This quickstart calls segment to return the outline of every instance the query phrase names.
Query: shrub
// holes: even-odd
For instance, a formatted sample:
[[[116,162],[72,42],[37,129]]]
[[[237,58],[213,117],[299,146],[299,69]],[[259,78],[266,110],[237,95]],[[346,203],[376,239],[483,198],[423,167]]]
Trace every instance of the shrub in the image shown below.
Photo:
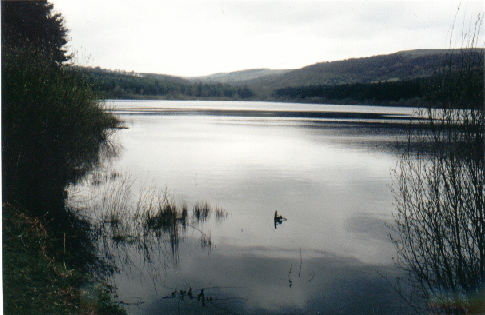
[[[40,214],[59,208],[64,199],[64,189],[68,183],[73,182],[100,162],[103,153],[113,153],[113,147],[109,141],[109,135],[118,124],[118,120],[112,115],[104,111],[96,96],[76,73],[38,54],[27,46],[2,49],[2,105],[3,193],[4,200],[17,203]]]

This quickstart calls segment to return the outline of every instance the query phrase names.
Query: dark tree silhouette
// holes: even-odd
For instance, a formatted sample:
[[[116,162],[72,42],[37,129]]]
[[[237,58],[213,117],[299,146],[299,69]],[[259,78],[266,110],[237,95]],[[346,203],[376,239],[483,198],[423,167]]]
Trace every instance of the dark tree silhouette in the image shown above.
[[[35,49],[37,52],[50,57],[51,60],[61,63],[70,59],[64,46],[68,43],[67,36],[68,31],[64,24],[64,20],[60,13],[53,14],[53,5],[46,1],[2,1],[1,8],[2,50],[17,47],[29,47],[29,49]]]
[[[2,213],[4,236],[3,253],[5,270],[4,277],[4,286],[9,293],[4,308],[10,313],[70,313],[79,311],[79,306],[70,302],[55,304],[42,296],[55,296],[66,286],[70,296],[79,301],[80,291],[76,287],[93,279],[87,272],[92,272],[101,276],[112,271],[97,255],[91,223],[81,218],[65,204],[66,187],[80,178],[99,164],[103,157],[102,153],[109,153],[112,147],[109,136],[119,122],[113,115],[105,111],[97,96],[79,74],[63,63],[69,59],[64,46],[67,42],[67,32],[60,14],[52,14],[53,5],[45,1],[1,1],[2,35],[1,93],[2,175]],[[54,272],[44,273],[38,266],[52,267]],[[99,312],[114,315],[119,312],[109,306],[109,310]],[[64,311],[43,311],[43,307],[60,309]],[[29,236],[34,246],[30,246],[25,236]],[[38,294],[38,285],[42,286],[43,295]],[[62,282],[62,287],[52,286]],[[75,269],[78,275],[71,275]]]
[[[99,151],[109,146],[109,136],[111,128],[117,126],[117,120],[111,115],[104,112],[98,101],[97,96],[77,73],[61,63],[68,59],[62,47],[66,42],[66,31],[61,14],[52,14],[53,5],[45,1],[2,1],[2,157],[3,193],[4,201],[16,203],[38,214],[51,213],[62,211],[64,199],[64,188],[88,171],[99,162]]]

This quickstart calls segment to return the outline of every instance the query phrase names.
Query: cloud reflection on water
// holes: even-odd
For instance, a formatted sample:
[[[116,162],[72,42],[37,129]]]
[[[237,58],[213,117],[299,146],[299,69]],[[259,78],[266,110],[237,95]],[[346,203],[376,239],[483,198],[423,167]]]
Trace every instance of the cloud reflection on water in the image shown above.
[[[405,306],[399,303],[399,297],[388,284],[387,280],[379,274],[377,270],[390,277],[397,275],[392,266],[378,266],[368,265],[354,259],[341,257],[321,252],[308,253],[303,251],[301,258],[298,251],[286,252],[282,255],[271,256],[256,255],[249,248],[235,248],[231,246],[218,248],[208,256],[191,254],[186,271],[178,282],[199,290],[204,286],[206,295],[215,299],[204,307],[195,301],[186,300],[180,301],[163,298],[164,294],[169,293],[170,289],[160,290],[159,298],[154,298],[152,302],[144,307],[142,314],[174,314],[179,312],[183,314],[198,313],[214,314],[243,313],[261,314],[266,313],[309,314],[318,312],[326,314],[340,313],[347,314],[369,314],[375,312],[382,314],[393,314],[410,311]],[[229,255],[224,253],[234,253]]]
[[[153,113],[145,116],[124,111],[121,116],[130,128],[120,132],[120,140],[125,150],[113,166],[160,187],[167,187],[176,197],[192,205],[201,200],[208,200],[226,209],[230,215],[222,224],[213,219],[201,222],[200,229],[211,236],[211,251],[202,249],[199,238],[189,234],[180,236],[175,263],[163,255],[152,255],[153,261],[136,269],[128,268],[114,279],[120,296],[127,300],[137,295],[146,302],[142,308],[146,314],[178,312],[181,307],[187,314],[195,310],[211,312],[220,311],[209,304],[201,310],[199,304],[190,304],[190,300],[162,299],[175,290],[204,289],[207,295],[214,294],[223,307],[239,312],[311,313],[318,311],[326,313],[395,313],[398,309],[398,297],[377,270],[392,277],[398,273],[392,266],[393,246],[385,236],[385,223],[393,221],[391,216],[393,197],[387,185],[390,179],[389,169],[394,165],[399,147],[389,145],[404,135],[404,129],[392,119],[374,115],[365,122],[360,118],[326,121],[314,116],[312,121],[298,117],[250,117],[249,112],[239,117],[223,115],[186,115]],[[274,210],[289,218],[275,230]],[[161,102],[170,106],[183,106],[181,102]],[[208,105],[212,102],[201,102],[191,106]]]

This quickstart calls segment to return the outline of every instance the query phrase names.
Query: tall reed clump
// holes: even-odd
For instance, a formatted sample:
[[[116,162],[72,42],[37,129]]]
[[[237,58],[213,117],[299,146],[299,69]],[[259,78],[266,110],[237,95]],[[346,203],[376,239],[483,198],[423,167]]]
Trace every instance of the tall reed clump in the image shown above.
[[[189,215],[189,208],[186,202],[177,203],[172,195],[166,190],[161,190],[154,186],[142,184],[137,192],[133,189],[137,182],[130,174],[123,174],[114,176],[92,173],[85,180],[84,185],[71,186],[69,204],[74,206],[80,202],[87,204],[87,210],[84,214],[93,224],[103,237],[114,240],[118,249],[122,244],[131,245],[141,242],[154,242],[159,243],[164,242],[170,245],[175,255],[180,238],[186,234],[188,228],[205,237],[210,238],[199,228],[215,213],[216,220],[220,222],[228,217],[227,212],[220,206],[212,207],[207,201],[196,201]]]
[[[219,206],[212,208],[208,202],[197,201],[190,210],[186,202],[176,202],[173,195],[169,193],[167,189],[160,189],[153,185],[139,184],[131,174],[119,174],[106,169],[107,174],[97,173],[92,173],[84,179],[82,184],[71,186],[69,195],[68,204],[74,206],[82,202],[87,208],[81,213],[93,226],[99,236],[96,242],[99,257],[109,266],[118,271],[129,270],[142,270],[158,281],[165,281],[163,277],[167,269],[180,263],[179,244],[186,242],[190,243],[196,240],[202,250],[211,250],[213,245],[211,233],[204,230],[204,225],[214,212],[219,223],[227,217],[227,212]]]
[[[407,273],[409,281],[418,294],[415,301],[422,299],[429,302],[425,307],[437,313],[450,313],[485,312],[483,301],[483,291],[485,287],[485,179],[484,142],[485,122],[483,93],[484,81],[483,50],[475,50],[484,15],[479,15],[473,30],[463,37],[467,47],[458,50],[448,57],[448,63],[437,71],[437,75],[431,82],[428,96],[431,104],[427,110],[428,120],[426,129],[418,129],[409,136],[409,150],[403,154],[394,173],[393,189],[396,197],[395,230],[394,242],[398,253],[397,262]]]

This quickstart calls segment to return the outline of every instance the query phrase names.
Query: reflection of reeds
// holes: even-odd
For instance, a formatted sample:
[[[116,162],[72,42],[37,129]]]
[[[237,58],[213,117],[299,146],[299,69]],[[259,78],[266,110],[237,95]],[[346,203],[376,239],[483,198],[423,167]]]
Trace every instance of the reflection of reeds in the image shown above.
[[[207,235],[203,233],[201,236],[200,241],[200,245],[202,249],[207,249],[210,251],[212,248],[212,243],[211,234]]]
[[[198,247],[205,251],[210,251],[213,245],[211,234],[204,231],[202,225],[215,211],[215,218],[219,220],[227,216],[227,212],[220,207],[212,208],[208,202],[198,201],[190,211],[190,206],[185,202],[178,203],[167,190],[161,190],[149,185],[141,185],[139,189],[135,189],[137,183],[131,175],[119,175],[113,176],[96,175],[95,180],[100,183],[94,186],[92,180],[86,180],[83,186],[79,185],[73,188],[69,204],[75,204],[81,201],[86,205],[83,215],[89,218],[97,232],[99,256],[114,270],[144,270],[156,282],[163,283],[167,270],[179,264],[179,244],[189,231],[195,231]]]
[[[92,185],[97,186],[104,184],[110,181],[117,180],[115,179],[122,175],[121,174],[117,172],[104,172],[96,171],[91,174],[89,179]]]
[[[193,212],[193,216],[196,221],[198,222],[202,222],[206,221],[211,215],[213,211],[217,220],[223,220],[228,217],[227,216],[227,212],[222,208],[223,207],[217,206],[213,209],[210,204],[206,202],[197,202],[194,206]]]
[[[178,217],[178,210],[176,205],[167,203],[159,206],[158,212],[154,213],[147,212],[144,219],[144,226],[148,229],[161,229],[166,231],[170,231],[176,225]]]
[[[211,209],[210,204],[207,202],[197,202],[194,206],[193,211],[193,215],[197,222],[202,221],[202,222],[208,219],[209,215],[210,217]]]
[[[159,190],[154,186],[142,185],[138,193],[134,193],[135,179],[129,175],[122,175],[112,171],[105,174],[100,173],[94,174],[90,180],[84,185],[91,191],[92,197],[83,196],[85,201],[89,200],[91,204],[87,208],[91,210],[90,216],[93,222],[97,222],[100,229],[100,235],[110,238],[118,244],[125,242],[131,244],[141,241],[154,236],[159,240],[163,239],[169,243],[173,254],[176,252],[181,233],[186,231],[188,225],[201,233],[200,246],[205,249],[212,246],[211,237],[206,235],[197,225],[208,220],[214,211],[217,221],[227,217],[227,212],[219,206],[212,208],[209,202],[203,201],[196,202],[192,210],[192,216],[189,216],[189,208],[186,202],[178,204],[167,190]]]
[[[218,206],[217,205],[215,209],[216,219],[219,220],[223,220],[223,219],[227,218],[227,212],[222,208]]]
[[[223,313],[228,312],[230,313],[228,309],[227,309],[218,303],[224,302],[225,305],[229,300],[235,301],[240,300],[242,301],[247,299],[233,296],[224,296],[223,292],[221,287],[213,287],[197,289],[193,290],[190,286],[188,290],[174,288],[169,294],[163,297],[163,299],[177,299],[181,302],[185,302],[181,305],[187,305],[190,303],[199,304],[203,307],[209,306],[209,305],[218,309],[223,310]],[[178,313],[181,313],[180,304],[179,303]],[[186,313],[183,311],[182,309],[182,313]]]

